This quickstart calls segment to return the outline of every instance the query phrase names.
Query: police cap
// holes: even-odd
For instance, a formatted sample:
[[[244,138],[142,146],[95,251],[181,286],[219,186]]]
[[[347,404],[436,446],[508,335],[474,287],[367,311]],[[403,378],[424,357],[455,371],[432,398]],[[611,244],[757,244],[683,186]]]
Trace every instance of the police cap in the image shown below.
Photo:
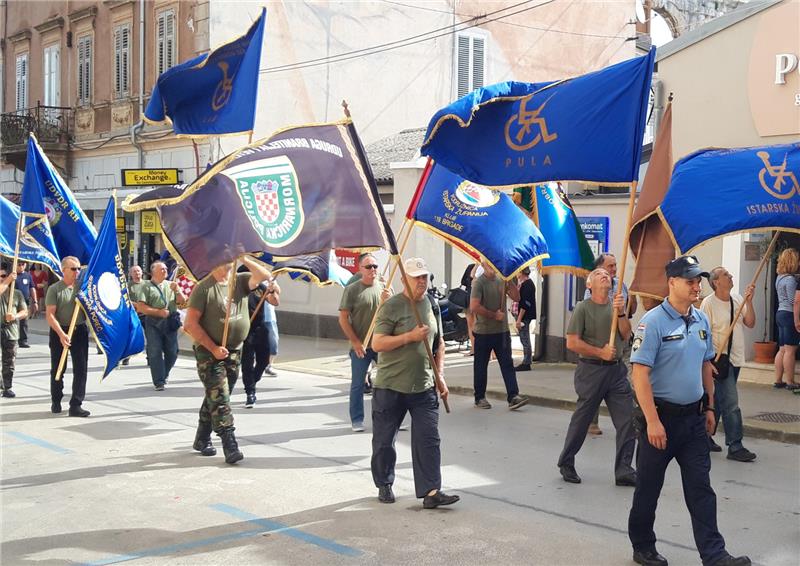
[[[679,277],[687,279],[693,279],[697,277],[710,277],[708,272],[703,271],[696,256],[690,255],[685,255],[677,258],[669,262],[665,267],[666,277]]]

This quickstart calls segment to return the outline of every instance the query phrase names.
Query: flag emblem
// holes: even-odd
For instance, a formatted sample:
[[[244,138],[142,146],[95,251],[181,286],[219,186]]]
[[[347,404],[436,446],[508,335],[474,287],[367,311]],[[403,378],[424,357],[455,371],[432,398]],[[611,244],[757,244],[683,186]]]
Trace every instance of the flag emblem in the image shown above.
[[[500,197],[497,191],[472,183],[468,181],[463,181],[457,188],[455,192],[457,199],[466,205],[478,208],[484,208],[489,207],[497,203]]]
[[[44,200],[44,204],[46,215],[48,222],[51,227],[56,225],[59,221],[61,217],[61,210],[58,204],[54,199],[45,196]]]
[[[296,172],[290,160],[285,155],[251,161],[225,171],[222,173],[234,182],[243,207],[253,227],[264,242],[270,246],[279,248],[289,244],[300,234],[304,223],[301,194]]]
[[[787,171],[787,165],[788,153],[784,155],[783,163],[777,166],[773,166],[770,161],[770,156],[768,152],[764,151],[760,151],[756,154],[762,161],[764,166],[759,172],[759,181],[763,189],[771,195],[780,199],[789,199],[796,193],[800,193],[800,185],[795,175],[791,170]],[[769,184],[765,178],[768,174],[771,179]]]
[[[107,310],[112,311],[116,311],[120,305],[122,296],[120,283],[116,276],[110,272],[104,272],[99,278],[97,286],[98,295],[100,300]]]

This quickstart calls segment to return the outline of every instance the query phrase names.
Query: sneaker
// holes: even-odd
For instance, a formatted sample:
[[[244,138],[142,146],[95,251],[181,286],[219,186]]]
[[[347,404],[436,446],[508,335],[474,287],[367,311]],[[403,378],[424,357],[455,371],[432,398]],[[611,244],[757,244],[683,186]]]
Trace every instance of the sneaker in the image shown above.
[[[253,408],[254,405],[256,401],[256,396],[254,393],[250,393],[246,395],[246,399],[245,408]]]
[[[460,500],[460,497],[456,495],[448,495],[438,489],[433,495],[426,495],[423,500],[423,509],[433,509],[441,506],[454,504]]]
[[[485,399],[487,398],[482,398],[475,402],[475,406],[476,408],[485,409],[491,409],[491,404]]]
[[[632,487],[636,487],[636,481],[637,477],[635,472],[634,472],[627,475],[618,477],[615,480],[615,486]]]
[[[30,348],[30,345],[26,342],[18,342],[18,344],[17,344],[19,348]]]
[[[773,384],[773,388],[779,389],[786,388],[786,383],[784,382],[774,382]]]
[[[90,416],[90,412],[80,407],[71,407],[69,410],[69,417],[80,417],[84,418]]]
[[[582,480],[577,473],[574,466],[568,465],[563,465],[559,467],[560,473],[565,482],[576,484],[580,484]]]
[[[515,371],[531,371],[531,365],[529,364],[520,364],[514,367]]]
[[[277,377],[277,372],[273,369],[271,365],[269,365],[266,369],[264,373],[268,376],[271,377]]]
[[[736,461],[741,462],[750,462],[756,459],[756,454],[745,448],[740,449],[735,451],[729,451],[727,455],[727,459]]]
[[[352,426],[352,431],[355,432],[364,432],[365,429],[363,423],[353,423]]]
[[[165,390],[165,386],[162,384],[157,384],[159,385],[155,385],[155,391],[163,391]]]
[[[529,402],[529,397],[522,395],[515,395],[508,403],[509,410],[515,410],[525,405]]]
[[[2,393],[2,397],[8,398],[12,398],[16,397],[15,393],[10,389],[3,389]]]
[[[382,503],[390,504],[395,502],[395,497],[393,493],[391,485],[387,484],[379,488],[378,500]]]
[[[588,434],[598,436],[603,434],[602,431],[597,424],[593,423],[589,426],[587,433],[588,431]]]
[[[708,437],[708,441],[709,447],[710,452],[721,452],[722,448],[710,437]]]

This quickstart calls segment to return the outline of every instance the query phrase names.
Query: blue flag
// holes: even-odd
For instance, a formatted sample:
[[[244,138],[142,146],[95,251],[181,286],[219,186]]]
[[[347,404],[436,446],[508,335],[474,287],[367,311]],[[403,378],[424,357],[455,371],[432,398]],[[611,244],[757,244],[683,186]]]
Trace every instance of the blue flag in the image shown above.
[[[103,379],[119,364],[120,360],[144,350],[144,335],[140,320],[130,300],[125,274],[116,234],[116,221],[115,198],[111,196],[101,227],[96,246],[80,282],[80,288],[77,297],[86,313],[88,322],[106,359],[103,374]]]
[[[594,257],[576,215],[566,194],[557,182],[534,187],[533,196],[534,203],[532,215],[547,244],[550,257],[542,262],[542,274],[557,271],[567,272],[584,277],[593,269]]]
[[[262,9],[261,15],[246,34],[207,53],[182,63],[162,73],[158,78],[144,116],[145,121],[152,123],[163,123],[171,121],[174,132],[180,136],[203,136],[251,132],[254,126],[258,81],[263,35],[267,9]]]
[[[21,196],[20,210],[24,216],[23,230],[31,240],[60,262],[64,257],[75,256],[83,266],[88,262],[94,248],[97,237],[96,231],[76,201],[72,193],[48,159],[38,144],[34,135],[30,134],[28,142],[26,167]]]
[[[20,216],[20,208],[4,197],[0,196],[0,254],[9,258],[14,256],[16,248],[17,227]],[[25,235],[20,238],[20,243],[16,256],[29,263],[38,263],[46,266],[56,274],[61,275],[59,259]]]
[[[778,230],[800,232],[800,143],[782,145],[727,149],[709,149],[697,151],[675,163],[669,189],[658,210],[678,250],[684,254],[708,240],[731,233]]]
[[[647,56],[631,59],[589,74],[557,82],[531,83],[505,82],[478,89],[437,112],[430,121],[421,152],[466,179],[488,186],[510,186],[555,181],[573,181],[625,185],[637,181],[655,53],[654,47]]]
[[[510,279],[527,266],[548,257],[548,247],[541,233],[532,221],[505,193],[467,181],[443,167],[429,161],[406,217],[435,234],[465,250],[472,258],[476,255],[488,261],[505,280]]]

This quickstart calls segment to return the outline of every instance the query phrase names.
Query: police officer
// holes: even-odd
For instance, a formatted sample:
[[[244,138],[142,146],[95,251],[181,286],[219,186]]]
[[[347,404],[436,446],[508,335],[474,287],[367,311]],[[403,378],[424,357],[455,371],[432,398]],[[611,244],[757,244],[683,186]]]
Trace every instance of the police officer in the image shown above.
[[[635,562],[647,566],[665,566],[669,562],[655,550],[656,537],[653,529],[657,504],[668,464],[674,457],[681,469],[685,499],[691,518],[694,537],[704,566],[750,565],[750,560],[747,556],[734,557],[726,552],[724,540],[717,527],[716,496],[710,484],[710,460],[707,434],[713,431],[715,423],[714,390],[711,361],[715,355],[709,322],[705,315],[693,306],[700,296],[702,277],[708,277],[694,256],[681,256],[665,266],[670,293],[663,303],[645,314],[637,328],[632,355],[634,390],[645,421],[642,427],[637,462],[637,478],[628,527]]]

